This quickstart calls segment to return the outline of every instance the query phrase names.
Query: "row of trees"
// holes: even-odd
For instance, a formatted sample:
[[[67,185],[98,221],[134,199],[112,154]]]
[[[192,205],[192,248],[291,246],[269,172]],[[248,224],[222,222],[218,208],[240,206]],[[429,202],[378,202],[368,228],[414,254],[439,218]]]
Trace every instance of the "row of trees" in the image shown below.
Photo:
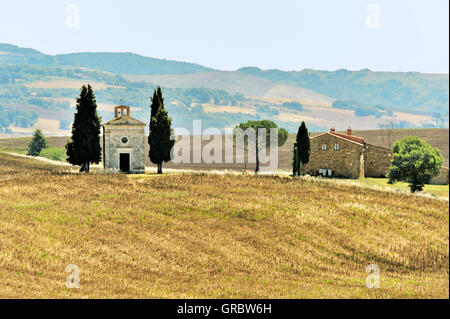
[[[89,172],[90,163],[99,163],[101,159],[100,136],[100,127],[101,119],[97,113],[97,108],[96,99],[92,87],[89,85],[81,88],[80,96],[77,99],[77,111],[74,116],[74,121],[72,127],[72,137],[66,146],[67,156],[67,161],[72,164],[81,166],[80,172]],[[164,99],[162,95],[162,91],[159,86],[154,92],[151,100],[149,130],[148,142],[150,146],[149,155],[151,162],[157,165],[157,170],[158,174],[162,174],[162,166],[164,162],[170,161],[171,151],[174,144],[173,133],[171,126],[172,121],[164,107]],[[261,149],[264,141],[266,145],[270,142],[270,129],[276,129],[278,136],[278,147],[282,146],[288,138],[288,131],[283,128],[278,128],[277,124],[272,121],[266,120],[250,121],[236,126],[244,131],[249,128],[254,129],[256,133],[256,143],[251,146],[247,144],[246,147],[255,147],[256,155],[256,164],[255,173],[259,172],[260,168],[259,161],[259,153]],[[259,129],[265,129],[265,136],[260,138],[259,134]]]
[[[421,191],[426,183],[430,181],[432,177],[438,174],[443,163],[443,158],[439,150],[432,147],[417,137],[408,137],[394,143],[392,164],[388,176],[390,184],[399,181],[407,181],[412,192]],[[82,166],[80,171],[89,172],[90,163],[99,163],[101,159],[100,136],[100,127],[101,119],[97,113],[96,99],[92,87],[88,85],[81,88],[80,95],[77,99],[77,111],[74,116],[74,121],[72,127],[72,139],[66,144],[67,160],[70,164]],[[150,146],[149,157],[152,163],[157,165],[158,174],[162,174],[162,166],[164,162],[170,161],[170,152],[175,142],[173,138],[173,131],[171,127],[171,119],[164,107],[164,100],[161,89],[159,86],[154,92],[151,101],[151,106],[148,142]],[[275,129],[278,134],[277,147],[283,146],[289,134],[286,129],[278,127],[273,121],[262,120],[242,123],[235,127],[235,132],[242,132],[250,128],[256,130],[256,144],[251,146],[246,139],[246,147],[255,147],[256,161],[255,173],[259,172],[259,153],[263,145],[267,145],[270,141],[270,129]],[[303,121],[298,130],[293,147],[293,176],[304,175],[304,165],[309,162],[310,154],[310,144],[309,133],[306,125]],[[29,154],[35,156],[39,155],[42,149],[49,145],[40,130],[36,130],[29,146]],[[260,129],[265,129],[265,136],[259,136]]]

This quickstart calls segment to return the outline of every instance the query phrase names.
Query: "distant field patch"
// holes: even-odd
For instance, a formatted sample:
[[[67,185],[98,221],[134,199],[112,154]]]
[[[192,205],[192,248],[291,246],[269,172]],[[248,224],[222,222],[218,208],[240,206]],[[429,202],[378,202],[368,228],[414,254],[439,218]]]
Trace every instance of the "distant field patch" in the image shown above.
[[[35,123],[33,127],[25,128],[13,126],[10,127],[11,131],[15,134],[26,135],[32,135],[34,129],[39,128],[45,128],[45,133],[48,135],[67,135],[68,130],[67,132],[66,130],[62,130],[59,128],[60,124],[60,121],[55,119],[42,118],[38,118],[37,122]]]
[[[391,119],[401,119],[402,121],[406,121],[412,123],[419,124],[421,123],[430,121],[432,118],[431,116],[415,114],[408,113],[402,112],[394,112],[395,117]]]
[[[65,88],[72,89],[80,89],[82,85],[87,85],[88,83],[96,90],[104,90],[108,88],[125,88],[120,86],[109,85],[104,83],[85,81],[79,80],[80,81],[74,80],[52,80],[47,82],[40,81],[29,83],[25,85],[29,88],[33,88],[56,89],[61,89]]]
[[[277,120],[289,122],[299,122],[303,121],[312,122],[321,122],[322,120],[320,119],[307,116],[305,116],[301,114],[286,112],[280,112],[276,118]]]
[[[273,98],[280,98],[289,100],[294,101],[300,101],[305,104],[309,103],[321,105],[325,106],[329,106],[333,103],[334,99],[311,90],[304,88],[294,86],[282,85],[275,85],[267,91],[264,95],[264,97]]]
[[[203,109],[205,112],[218,113],[238,113],[254,115],[256,114],[256,109],[252,108],[246,108],[234,106],[221,106],[209,104],[202,104]]]

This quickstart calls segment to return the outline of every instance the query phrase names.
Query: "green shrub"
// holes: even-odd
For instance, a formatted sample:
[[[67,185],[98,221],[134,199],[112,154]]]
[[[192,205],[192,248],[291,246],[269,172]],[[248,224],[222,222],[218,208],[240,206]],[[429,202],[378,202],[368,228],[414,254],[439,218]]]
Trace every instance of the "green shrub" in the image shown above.
[[[64,148],[52,147],[48,148],[43,149],[40,153],[40,156],[43,157],[53,160],[60,161],[65,161],[65,160],[67,156]]]
[[[429,183],[432,177],[438,175],[443,163],[443,157],[438,149],[434,148],[424,141],[417,137],[413,136],[408,136],[403,139],[394,143],[393,152],[393,158],[390,170],[388,174],[390,184],[394,183],[398,181],[408,182],[411,192],[422,191],[425,184]]]
[[[42,150],[48,147],[48,142],[41,130],[42,129],[35,129],[33,133],[33,136],[31,141],[29,142],[28,147],[27,154],[33,156],[38,156]]]

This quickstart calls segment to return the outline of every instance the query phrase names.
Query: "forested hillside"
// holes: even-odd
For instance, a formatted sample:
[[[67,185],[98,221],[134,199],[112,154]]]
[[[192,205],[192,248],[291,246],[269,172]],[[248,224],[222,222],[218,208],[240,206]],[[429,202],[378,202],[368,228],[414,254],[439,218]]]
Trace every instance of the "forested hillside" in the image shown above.
[[[65,134],[70,128],[75,100],[82,84],[90,83],[94,87],[99,105],[99,113],[106,119],[110,118],[113,106],[123,103],[133,106],[133,116],[144,121],[148,120],[149,97],[157,84],[163,87],[166,107],[173,119],[173,126],[190,128],[193,120],[202,120],[204,127],[229,127],[248,120],[271,119],[292,132],[296,131],[300,122],[306,120],[311,131],[322,131],[332,126],[343,129],[350,125],[358,129],[376,129],[381,123],[392,122],[399,128],[448,127],[449,99],[448,95],[449,83],[448,74],[399,73],[339,70],[334,72],[309,70],[288,72],[277,70],[263,70],[252,67],[242,68],[236,71],[226,71],[213,70],[196,64],[144,57],[133,53],[77,53],[51,56],[32,49],[22,48],[8,44],[0,44],[0,133],[28,135],[34,127],[40,127],[50,134]]]
[[[237,70],[243,73],[264,78],[274,82],[292,85],[307,88],[334,98],[344,100],[350,100],[374,106],[379,105],[391,109],[414,110],[428,112],[441,112],[448,115],[449,97],[449,74],[424,74],[413,72],[406,73],[402,72],[373,72],[367,69],[358,71],[338,70],[333,72],[327,71],[306,70],[295,72],[288,72],[277,70],[263,70],[252,67],[248,67]]]
[[[0,55],[0,64],[26,64],[52,66],[61,66],[84,67],[119,74],[179,74],[210,71],[211,69],[196,64],[146,57],[131,53],[79,53],[55,55],[56,56],[46,55],[33,49],[21,48],[8,44],[0,44],[0,52],[5,53]]]

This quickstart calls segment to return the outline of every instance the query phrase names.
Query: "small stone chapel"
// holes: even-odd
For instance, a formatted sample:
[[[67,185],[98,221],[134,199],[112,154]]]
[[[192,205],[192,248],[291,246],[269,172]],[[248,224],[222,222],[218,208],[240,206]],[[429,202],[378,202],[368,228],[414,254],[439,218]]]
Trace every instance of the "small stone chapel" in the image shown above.
[[[103,162],[105,171],[120,171],[128,173],[145,173],[145,156],[144,152],[145,138],[145,130],[146,123],[140,121],[135,119],[130,116],[130,106],[119,105],[114,108],[114,119],[102,124],[103,130]]]

